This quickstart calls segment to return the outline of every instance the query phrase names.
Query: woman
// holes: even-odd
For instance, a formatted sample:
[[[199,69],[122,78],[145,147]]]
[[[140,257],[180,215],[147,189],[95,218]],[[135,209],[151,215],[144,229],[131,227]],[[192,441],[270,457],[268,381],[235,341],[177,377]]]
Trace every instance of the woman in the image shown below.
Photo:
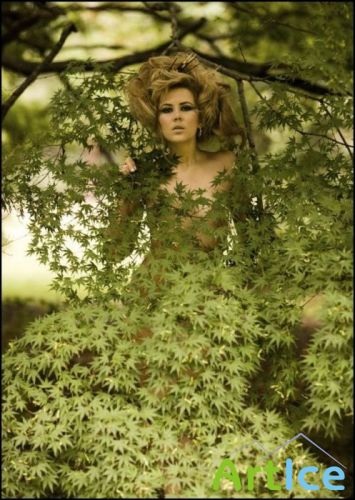
[[[202,315],[205,310],[203,303],[221,295],[231,295],[234,285],[221,286],[216,278],[230,265],[235,265],[234,261],[225,259],[231,230],[231,199],[238,198],[237,187],[233,183],[233,169],[236,159],[235,151],[224,148],[225,144],[236,146],[235,137],[240,136],[244,145],[244,135],[233,114],[230,103],[230,88],[219,81],[217,72],[202,65],[194,55],[180,52],[174,55],[153,57],[142,65],[137,75],[129,81],[126,90],[131,113],[143,126],[151,132],[168,153],[165,160],[169,163],[175,157],[175,167],[168,176],[159,177],[156,183],[145,189],[144,206],[147,212],[145,222],[150,231],[150,243],[142,264],[135,269],[123,302],[138,311],[143,311],[141,327],[136,330],[133,339],[138,342],[154,335],[154,324],[149,324],[151,318],[164,304],[169,305],[169,318],[166,323],[171,322],[187,335],[195,329],[188,312],[196,310]],[[119,214],[121,233],[131,233],[125,229],[131,220],[140,220],[143,198],[132,193],[120,204]],[[118,170],[126,179],[139,173],[139,159],[134,161],[130,156]],[[217,138],[222,147],[216,153],[202,149],[201,144]],[[190,283],[194,283],[194,298],[189,297]],[[177,295],[183,307],[178,307],[175,299]],[[146,379],[147,373],[144,369],[140,382]],[[200,321],[211,322],[207,315]],[[149,318],[145,309],[152,311]]]
[[[126,90],[132,115],[153,134],[168,152],[166,162],[175,157],[175,167],[167,177],[163,176],[145,192],[146,223],[150,231],[150,245],[143,262],[134,272],[123,302],[129,312],[127,316],[141,319],[131,337],[140,347],[145,358],[139,366],[141,391],[145,397],[162,401],[178,413],[179,403],[174,392],[188,383],[191,389],[186,394],[193,394],[198,384],[203,395],[203,387],[209,385],[202,377],[207,365],[213,366],[219,356],[229,363],[238,362],[239,387],[244,386],[243,369],[240,364],[248,365],[253,348],[245,355],[234,349],[228,354],[223,352],[223,342],[219,336],[222,330],[228,338],[227,345],[238,344],[234,334],[239,319],[241,303],[238,296],[232,297],[239,279],[238,274],[226,266],[225,254],[231,229],[230,224],[231,199],[237,195],[233,181],[233,173],[236,155],[226,144],[236,147],[235,138],[239,136],[244,139],[243,131],[236,122],[229,101],[229,88],[218,80],[217,72],[205,67],[192,54],[178,53],[172,56],[153,57],[142,65],[137,75],[129,81]],[[120,205],[120,217],[123,229],[130,218],[135,219],[140,204],[131,197]],[[128,158],[120,168],[121,173],[126,179],[139,173],[139,159]],[[180,435],[179,447],[191,446],[193,434],[189,424]],[[217,138],[221,147],[217,152],[206,151],[200,146]],[[231,390],[226,405],[233,409],[242,393]],[[213,405],[207,390],[205,400],[214,414]],[[178,493],[167,484],[164,492]],[[182,345],[180,362],[175,358]],[[223,320],[223,306],[228,310]]]
[[[146,128],[152,132],[158,140],[177,161],[175,169],[167,179],[162,178],[159,186],[160,196],[152,194],[144,201],[149,214],[157,203],[164,204],[168,199],[170,206],[180,210],[174,221],[175,227],[185,231],[184,243],[187,235],[201,248],[208,251],[216,247],[218,238],[212,231],[217,228],[229,230],[229,212],[217,210],[216,201],[221,194],[226,193],[219,208],[228,206],[228,196],[232,190],[231,176],[236,157],[234,152],[225,148],[225,144],[236,146],[235,141],[236,136],[244,137],[243,132],[236,122],[229,101],[230,88],[218,80],[217,72],[203,66],[194,55],[180,52],[172,56],[160,56],[152,58],[142,65],[137,76],[130,80],[126,89],[132,115]],[[130,199],[120,205],[120,216],[132,216],[137,208],[137,204]],[[137,171],[136,163],[131,157],[120,168],[121,175],[128,176]],[[201,149],[201,144],[217,138],[221,147],[217,153]],[[187,210],[181,210],[184,199],[178,196],[179,187],[185,194],[189,194],[196,203]],[[151,223],[151,251],[161,246],[161,242]],[[169,244],[177,249],[182,249],[175,240]],[[214,217],[208,216],[209,210],[213,206]],[[162,193],[171,195],[162,199]]]
[[[244,145],[244,132],[236,122],[230,103],[230,88],[219,80],[217,72],[202,65],[194,55],[180,52],[174,55],[153,57],[142,65],[137,75],[129,81],[126,90],[131,113],[145,128],[149,130],[168,153],[165,160],[169,163],[175,157],[175,168],[170,170],[170,175],[158,177],[156,182],[146,186],[144,197],[132,192],[120,203],[118,221],[112,232],[118,236],[113,244],[124,247],[122,233],[126,236],[132,233],[138,240],[138,233],[127,229],[130,224],[139,227],[143,204],[146,211],[145,223],[150,229],[149,251],[144,251],[145,255],[142,265],[135,269],[124,300],[132,305],[139,299],[157,305],[158,298],[165,297],[178,282],[184,282],[189,274],[186,270],[186,263],[193,264],[193,271],[198,274],[198,269],[206,269],[206,259],[216,273],[220,265],[235,265],[234,260],[226,260],[225,255],[231,242],[231,211],[238,199],[238,187],[232,182],[236,153],[226,148],[226,144],[236,150],[236,137],[240,136]],[[139,173],[139,159],[134,160],[129,157],[119,169],[123,177],[133,177]],[[201,145],[217,139],[221,147],[217,153],[202,149]],[[136,339],[152,334],[151,328],[145,325],[137,332]],[[175,280],[168,279],[174,271]],[[143,173],[143,183],[149,183]],[[210,283],[208,290],[214,288]]]

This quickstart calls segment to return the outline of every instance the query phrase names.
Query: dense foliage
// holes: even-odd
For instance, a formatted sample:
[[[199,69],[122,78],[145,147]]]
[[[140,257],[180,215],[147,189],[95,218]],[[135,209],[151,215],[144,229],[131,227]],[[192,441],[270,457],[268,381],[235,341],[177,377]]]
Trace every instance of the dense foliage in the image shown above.
[[[71,67],[61,76],[65,86],[52,97],[48,132],[34,142],[13,149],[5,159],[3,201],[6,209],[15,206],[31,215],[32,251],[57,274],[52,286],[67,297],[67,309],[32,323],[22,338],[10,344],[3,363],[3,465],[4,493],[10,497],[151,497],[157,494],[197,497],[233,496],[229,481],[216,493],[210,487],[222,457],[232,458],[242,471],[264,459],[252,446],[239,450],[255,440],[272,450],[296,434],[317,432],[333,440],[342,434],[345,418],[352,415],[352,209],[352,158],[350,148],[344,146],[343,132],[352,127],[352,112],[346,48],[339,43],[338,62],[329,56],[333,22],[323,25],[321,15],[314,23],[322,35],[306,59],[288,58],[290,77],[306,76],[327,82],[330,91],[321,98],[310,98],[277,82],[254,84],[258,96],[250,112],[264,134],[278,131],[284,143],[275,151],[259,155],[257,169],[251,149],[240,150],[231,177],[234,189],[210,202],[201,191],[190,193],[181,184],[172,196],[159,186],[174,168],[175,161],[130,117],[121,91],[126,78],[102,67],[88,76],[78,66]],[[323,298],[318,325],[299,357],[297,327],[301,322],[304,303],[317,294]],[[281,451],[276,460],[279,464],[292,455],[297,469],[318,461],[300,441]],[[136,159],[138,172],[128,177],[119,176],[117,166],[124,150]],[[211,209],[187,231],[181,223],[183,216],[192,213],[199,202]],[[216,248],[206,254],[195,243],[196,230],[216,239]],[[241,492],[248,497],[285,497],[286,491],[270,492],[258,482],[255,490]],[[84,155],[97,143],[105,153],[105,160],[92,164]],[[324,489],[308,493],[296,485],[291,496],[330,497],[332,493]],[[223,226],[212,230],[210,223],[231,216],[237,232]],[[128,218],[118,210],[123,198],[132,204]],[[150,254],[144,266],[139,266],[133,255]],[[318,65],[321,46],[328,56]],[[175,198],[180,200],[180,208],[173,208]],[[262,212],[256,200],[262,198]],[[226,179],[222,173],[215,183]]]
[[[233,457],[242,473],[248,465],[263,463],[264,459],[252,440],[256,440],[270,450],[290,437],[290,428],[276,411],[244,404],[248,373],[255,367],[255,338],[258,333],[249,318],[249,328],[233,309],[222,308],[220,303],[212,301],[207,305],[212,310],[206,319],[220,323],[215,317],[222,312],[223,318],[231,321],[213,335],[213,330],[199,327],[196,315],[192,333],[188,336],[172,322],[173,311],[155,311],[148,322],[156,327],[154,337],[136,345],[132,337],[141,320],[133,309],[87,305],[34,322],[23,337],[11,348],[5,359],[6,402],[3,408],[5,438],[3,448],[6,460],[3,478],[6,494],[12,497],[77,497],[84,498],[155,497],[158,489],[185,497],[229,497],[233,492],[226,481],[224,490],[216,493],[211,490],[212,481],[223,456]],[[296,441],[278,455],[274,463],[283,463],[287,456],[293,456],[297,471],[304,463],[318,463]],[[270,493],[260,483],[252,493],[244,490],[245,495],[270,498]],[[150,367],[146,382],[142,384],[142,368],[145,362]],[[304,498],[303,490],[295,486],[293,493]],[[321,488],[316,496],[321,498],[330,493]],[[194,316],[189,310],[184,321]],[[236,337],[234,331],[237,326],[241,334]]]

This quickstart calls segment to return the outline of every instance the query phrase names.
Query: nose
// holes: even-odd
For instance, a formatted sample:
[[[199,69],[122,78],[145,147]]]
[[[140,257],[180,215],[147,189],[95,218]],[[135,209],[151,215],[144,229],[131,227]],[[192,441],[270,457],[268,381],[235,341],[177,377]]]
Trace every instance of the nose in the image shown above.
[[[176,119],[177,120],[181,120],[181,113],[180,109],[176,109],[174,112],[173,118],[175,122]]]

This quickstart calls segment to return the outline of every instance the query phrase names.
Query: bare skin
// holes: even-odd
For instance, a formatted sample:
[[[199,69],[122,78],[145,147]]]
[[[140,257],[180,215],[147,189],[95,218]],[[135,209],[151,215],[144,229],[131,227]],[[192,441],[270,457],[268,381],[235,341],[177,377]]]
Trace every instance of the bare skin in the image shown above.
[[[158,119],[160,130],[168,145],[170,150],[178,156],[180,160],[177,166],[175,173],[163,187],[170,193],[174,193],[177,183],[182,183],[190,192],[199,189],[204,189],[204,197],[212,200],[216,191],[228,190],[228,184],[224,183],[213,187],[212,182],[218,173],[224,170],[230,171],[234,163],[235,158],[234,153],[227,151],[215,153],[201,151],[197,145],[197,136],[200,125],[199,112],[196,106],[195,97],[189,88],[173,88],[160,100]],[[197,233],[197,235],[203,246],[211,247],[213,240]],[[202,206],[195,212],[194,216],[204,216],[207,210],[207,206]],[[190,224],[186,218],[183,222],[185,229]]]
[[[225,171],[229,172],[234,164],[235,156],[232,152],[228,151],[222,151],[224,152],[212,153],[203,152],[201,156],[201,161],[189,167],[178,166],[174,175],[169,179],[168,183],[162,184],[161,187],[165,189],[170,193],[174,193],[177,183],[181,183],[186,186],[188,190],[192,191],[200,189],[204,189],[204,196],[209,199],[212,200],[216,192],[225,191],[229,188],[227,181],[217,186],[213,186],[212,182],[219,173]],[[204,215],[203,206],[197,215]]]
[[[217,186],[213,186],[212,182],[219,173],[225,171],[229,172],[233,165],[235,158],[234,154],[228,151],[214,153],[205,153],[201,163],[193,165],[187,168],[178,167],[176,172],[162,188],[166,189],[169,193],[173,194],[177,183],[181,183],[185,186],[187,190],[194,191],[200,189],[204,190],[203,197],[212,201],[216,192],[227,191],[229,187],[227,182],[222,183]],[[201,233],[197,233],[196,235],[200,242],[202,247],[211,249],[215,244],[215,240]],[[201,205],[194,213],[194,217],[202,217],[207,213],[209,208],[205,205]],[[185,217],[182,222],[182,227],[186,229],[191,225],[191,218]]]
[[[230,151],[210,152],[202,151],[198,148],[197,141],[198,130],[200,126],[199,113],[193,93],[187,88],[178,88],[170,89],[160,102],[158,112],[158,125],[170,151],[178,156],[180,160],[176,167],[174,175],[166,182],[161,184],[161,188],[173,194],[177,183],[182,183],[188,191],[204,189],[204,197],[213,200],[214,194],[218,191],[227,191],[230,187],[227,181],[216,186],[211,185],[214,179],[221,171],[229,172],[235,161],[235,154]],[[128,174],[136,169],[134,162],[129,157],[120,169],[123,174]],[[213,239],[197,234],[202,246],[212,248],[214,243]],[[194,216],[204,216],[208,210],[206,206],[202,206],[194,214]],[[186,217],[183,222],[183,227],[187,228],[190,222]]]

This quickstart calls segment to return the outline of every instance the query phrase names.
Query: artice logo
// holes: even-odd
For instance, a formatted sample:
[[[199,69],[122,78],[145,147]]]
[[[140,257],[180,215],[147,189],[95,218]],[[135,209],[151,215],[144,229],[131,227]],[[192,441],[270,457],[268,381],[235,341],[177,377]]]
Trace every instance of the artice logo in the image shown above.
[[[270,456],[300,437],[303,437],[342,467],[332,466],[325,469],[322,478],[323,486],[330,491],[335,491],[344,490],[345,486],[341,484],[332,484],[331,481],[337,482],[345,479],[344,465],[309,438],[304,433],[299,433],[282,445],[278,447],[270,453],[265,450],[261,444],[255,441],[250,444],[255,444],[268,456]],[[267,477],[266,481],[266,485],[269,490],[278,491],[282,488],[282,484],[275,484],[274,479],[274,474],[281,472],[280,468],[275,466],[270,458],[264,467],[258,466],[249,466],[246,471],[247,489],[250,491],[254,489],[254,484],[255,474],[259,472],[265,472]],[[236,491],[240,491],[242,487],[241,479],[233,462],[229,459],[224,459],[217,470],[211,487],[216,491],[220,489],[220,484],[222,479],[227,479],[232,482]],[[300,468],[296,479],[302,488],[309,491],[315,491],[320,489],[319,484],[310,483],[308,477],[306,481],[306,475],[318,472],[318,467],[311,465]],[[286,490],[290,491],[293,487],[293,461],[290,457],[285,460],[284,476],[285,480],[284,482]]]

